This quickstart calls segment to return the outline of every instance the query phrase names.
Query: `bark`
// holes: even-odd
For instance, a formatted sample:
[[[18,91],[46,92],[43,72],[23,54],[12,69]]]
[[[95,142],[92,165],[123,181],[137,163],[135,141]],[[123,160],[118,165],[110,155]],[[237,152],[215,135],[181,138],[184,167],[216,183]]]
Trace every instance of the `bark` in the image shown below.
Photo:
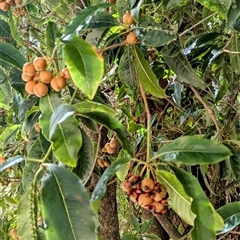
[[[162,240],[169,240],[170,237],[169,236],[162,226],[161,226],[159,222],[156,218],[156,217],[153,216],[151,212],[144,209],[142,209],[142,215],[144,220],[146,220],[152,218],[153,218],[153,222],[151,227],[148,231],[147,233],[151,234],[155,234],[157,236]]]
[[[105,195],[104,196],[101,200],[101,202],[99,212],[99,216],[98,214],[100,225],[100,234],[103,239],[110,240],[120,240],[119,226],[118,215],[117,207],[116,194],[116,186],[117,188],[116,182],[115,182],[108,186],[107,185],[107,190]]]

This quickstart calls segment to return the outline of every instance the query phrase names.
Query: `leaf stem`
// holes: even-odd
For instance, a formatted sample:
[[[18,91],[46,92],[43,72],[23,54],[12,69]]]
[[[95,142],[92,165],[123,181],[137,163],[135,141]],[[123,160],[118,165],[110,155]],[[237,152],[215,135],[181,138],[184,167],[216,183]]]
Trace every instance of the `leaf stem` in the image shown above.
[[[144,91],[140,81],[139,80],[139,84],[141,93],[143,100],[146,113],[147,121],[147,139],[146,156],[146,161],[148,162],[150,159],[151,141],[151,116],[150,111],[148,105],[147,99]]]
[[[105,48],[97,50],[100,52],[104,52],[111,49],[121,46],[124,46],[129,44],[126,42],[122,42],[120,43],[114,44]]]

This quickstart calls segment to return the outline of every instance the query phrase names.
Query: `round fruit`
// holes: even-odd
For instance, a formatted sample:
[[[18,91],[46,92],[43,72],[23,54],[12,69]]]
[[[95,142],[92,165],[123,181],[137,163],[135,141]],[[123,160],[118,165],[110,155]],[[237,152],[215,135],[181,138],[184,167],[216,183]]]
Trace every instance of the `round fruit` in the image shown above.
[[[153,200],[157,202],[161,201],[163,198],[161,194],[157,192],[155,192],[153,196]]]
[[[24,64],[22,69],[24,74],[30,76],[34,77],[32,76],[34,76],[36,71],[33,64],[29,62],[28,62]]]
[[[51,81],[53,77],[52,72],[47,70],[43,70],[45,71],[41,71],[40,74],[40,80],[42,83],[49,84]]]
[[[144,178],[146,179],[143,179],[141,183],[141,187],[142,191],[147,192],[148,192],[152,191],[154,187],[154,183],[152,179],[148,178]]]
[[[153,210],[154,213],[159,213],[164,209],[164,205],[158,202],[154,201],[151,203],[151,206]]]
[[[66,82],[65,78],[64,78],[60,76],[59,76],[57,77],[56,77],[52,79],[50,84],[53,89],[58,92],[66,87]]]
[[[34,94],[34,90],[33,90],[37,83],[34,81],[30,81],[26,83],[25,88],[26,92],[30,94]]]
[[[141,180],[140,176],[138,175],[134,175],[132,176],[128,179],[128,180],[130,184],[132,187],[133,188],[137,188],[139,183]]]
[[[132,202],[137,203],[137,197],[135,195],[131,194],[130,193],[129,198]]]
[[[5,162],[5,158],[4,157],[0,157],[0,164],[4,163]]]
[[[41,83],[38,83],[34,86],[33,91],[36,96],[41,97],[47,95],[48,91],[48,88],[46,84],[39,82]]]
[[[125,24],[129,26],[133,24],[134,22],[134,21],[130,13],[128,12],[126,12],[123,17],[123,24]]]
[[[107,148],[106,150],[105,146],[101,149],[103,153],[107,152]]]
[[[110,147],[110,148],[107,149],[107,153],[109,154],[113,154],[115,151],[115,149]]]
[[[33,78],[33,81],[39,82],[40,80],[40,73],[38,72],[36,72]]]
[[[123,191],[129,194],[132,190],[130,184],[128,180],[126,180],[122,182],[121,187]]]
[[[148,194],[144,193],[145,194],[140,194],[138,200],[138,204],[142,206],[146,206],[151,204],[152,203],[152,199],[151,198]]]
[[[34,127],[37,132],[40,132],[41,128],[40,127],[39,121],[38,123],[37,121]]]
[[[117,144],[117,142],[115,138],[112,138],[110,142],[110,147],[112,148],[116,148]]]
[[[3,11],[8,11],[10,9],[10,5],[5,2],[1,2],[0,5],[0,9]]]
[[[110,163],[106,161],[103,162],[103,163],[105,167],[109,167],[110,165]]]
[[[102,168],[104,168],[104,161],[102,159],[98,159],[97,161],[99,166]]]
[[[10,5],[15,4],[14,0],[6,0],[4,1]]]
[[[22,4],[22,0],[15,0],[15,4]]]
[[[69,71],[67,67],[63,69],[62,68],[61,75],[61,76],[67,80],[71,79],[71,76]]]
[[[136,44],[138,42],[138,38],[136,36],[134,32],[130,32],[127,36],[126,40],[128,44]]]
[[[25,75],[27,74],[22,73],[21,77],[24,82],[27,82],[33,80],[33,77],[31,76]]]
[[[33,62],[34,68],[35,66],[36,71],[42,71],[46,69],[47,65],[47,63],[45,59],[43,58],[37,57],[39,58],[35,58]]]

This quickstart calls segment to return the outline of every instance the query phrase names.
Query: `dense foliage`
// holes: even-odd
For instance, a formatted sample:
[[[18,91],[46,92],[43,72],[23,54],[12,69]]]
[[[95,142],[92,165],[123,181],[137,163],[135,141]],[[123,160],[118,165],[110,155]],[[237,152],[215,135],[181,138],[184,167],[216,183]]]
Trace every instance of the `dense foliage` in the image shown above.
[[[239,90],[240,58],[239,36],[240,26],[240,2],[233,0],[187,0],[144,0],[88,1],[62,0],[24,1],[0,1],[0,123],[0,181],[1,198],[0,203],[0,239],[36,240],[41,239],[57,240],[86,239],[102,239],[101,226],[98,222],[101,199],[106,196],[108,187],[117,182],[118,215],[120,228],[119,239],[161,239],[149,231],[155,217],[163,227],[169,239],[190,239],[194,240],[237,239],[240,221],[240,154]],[[142,208],[149,210],[154,218],[141,222]],[[164,189],[164,197],[155,202],[164,205],[153,205],[153,199]],[[146,196],[151,203],[145,205],[138,195]],[[143,188],[143,179],[155,180]],[[123,189],[127,194],[120,190],[122,182],[127,185]],[[169,224],[164,226],[164,219],[170,219]],[[131,176],[139,180],[131,182]],[[115,214],[109,210],[109,216]],[[36,59],[43,61],[37,64]]]

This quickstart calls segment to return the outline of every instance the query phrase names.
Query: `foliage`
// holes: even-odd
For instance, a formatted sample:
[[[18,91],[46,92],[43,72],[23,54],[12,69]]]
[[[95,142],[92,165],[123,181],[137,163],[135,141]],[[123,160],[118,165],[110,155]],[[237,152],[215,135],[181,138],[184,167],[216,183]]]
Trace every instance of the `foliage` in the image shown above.
[[[240,51],[239,47],[240,5],[239,1],[189,0],[136,1],[120,0],[104,2],[94,1],[25,1],[21,4],[12,5],[7,12],[0,10],[0,132],[1,159],[0,174],[2,198],[0,202],[0,239],[18,239],[13,233],[17,228],[19,239],[99,239],[98,214],[99,204],[113,178],[122,182],[129,172],[157,180],[166,186],[169,196],[166,208],[169,218],[179,217],[180,223],[173,226],[179,235],[188,237],[193,240],[217,239],[222,234],[227,234],[235,228],[239,229],[240,217],[239,210],[240,148],[239,95]],[[61,70],[66,67],[72,77],[66,81],[66,87],[57,93],[48,83],[48,94],[42,97],[27,94],[21,75],[25,62],[33,62],[36,57],[43,57],[47,62],[48,69],[56,76],[63,74]],[[149,231],[153,219],[139,223],[137,214],[129,208],[122,207],[131,203],[125,197],[119,203],[119,218],[122,222],[126,210],[128,217],[128,229],[120,230],[122,239],[160,239]],[[133,25],[122,24],[125,12],[131,13]],[[106,145],[111,143],[111,139],[117,140],[112,153],[103,150]],[[95,173],[99,179],[93,190],[89,190]],[[136,37],[134,44],[127,41],[129,32]],[[106,164],[102,168],[99,159]],[[172,231],[165,229],[170,237]],[[102,136],[103,128],[108,132]],[[93,138],[93,133],[99,137]]]

